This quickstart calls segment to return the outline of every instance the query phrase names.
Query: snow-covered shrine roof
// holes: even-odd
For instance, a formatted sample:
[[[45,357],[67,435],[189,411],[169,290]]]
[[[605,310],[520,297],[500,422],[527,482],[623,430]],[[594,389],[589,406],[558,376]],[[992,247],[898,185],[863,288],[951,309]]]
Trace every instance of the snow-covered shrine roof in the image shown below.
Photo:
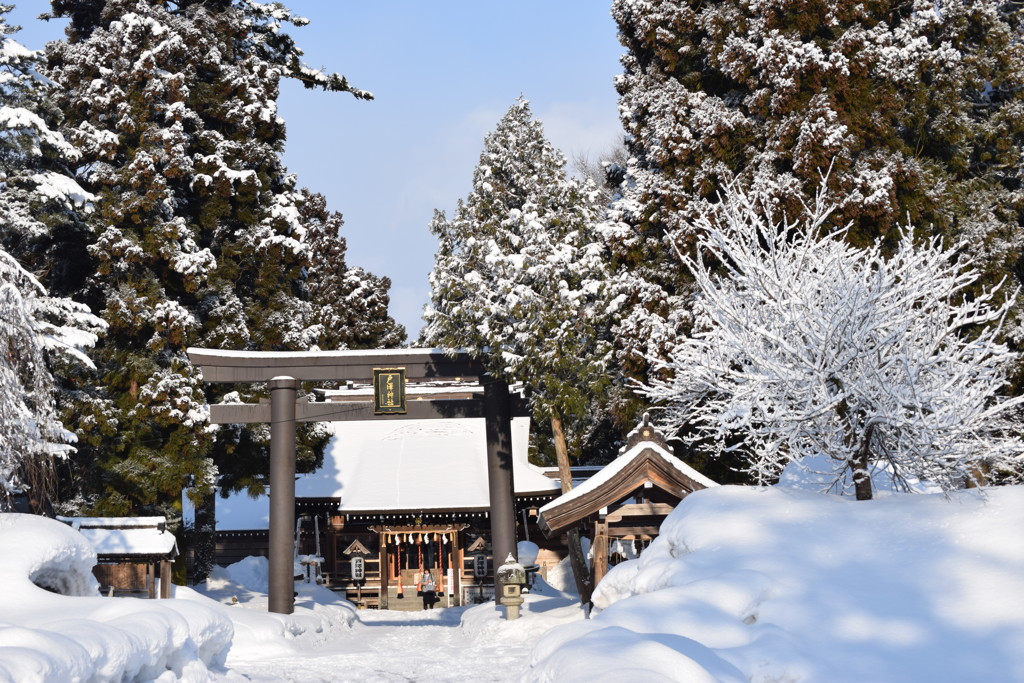
[[[643,420],[627,437],[627,445],[614,460],[584,482],[540,508],[542,527],[556,518],[569,518],[577,516],[588,506],[602,507],[608,504],[607,498],[617,496],[618,484],[631,485],[635,483],[627,480],[633,480],[655,463],[661,468],[676,474],[673,478],[686,483],[687,488],[677,491],[680,496],[685,495],[691,487],[702,488],[714,487],[718,484],[682,461],[671,452],[663,436],[650,425],[649,416],[645,414]],[[646,467],[639,467],[640,460],[646,461]],[[553,528],[563,528],[556,524]]]
[[[172,559],[177,553],[175,536],[165,529],[166,519],[161,516],[147,517],[60,517],[56,519],[68,524],[88,539],[102,559]]]
[[[341,513],[378,512],[422,512],[436,510],[487,510],[490,506],[487,466],[485,420],[481,418],[391,420],[385,419],[326,423],[333,434],[325,452],[323,467],[315,473],[297,476],[296,498],[339,498]],[[557,491],[559,485],[528,462],[529,418],[512,418],[513,478],[516,495],[547,494]],[[267,529],[269,522],[268,499],[264,495],[254,500],[244,492],[216,499],[216,529],[221,531]]]

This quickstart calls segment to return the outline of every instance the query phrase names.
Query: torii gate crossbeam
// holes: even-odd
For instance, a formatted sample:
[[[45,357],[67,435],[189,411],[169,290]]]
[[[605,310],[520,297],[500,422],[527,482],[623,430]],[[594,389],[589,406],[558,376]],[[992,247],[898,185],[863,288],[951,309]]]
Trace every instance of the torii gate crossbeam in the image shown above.
[[[293,547],[295,484],[295,428],[298,421],[326,421],[466,416],[478,411],[476,400],[441,400],[428,409],[429,402],[412,401],[408,415],[375,415],[367,408],[340,412],[335,404],[295,403],[300,381],[327,381],[370,380],[376,367],[404,367],[408,379],[478,379],[484,387],[483,414],[486,424],[492,546],[496,565],[509,554],[516,555],[514,495],[508,384],[485,375],[482,363],[463,352],[450,355],[439,349],[412,349],[318,352],[246,352],[193,348],[186,349],[192,364],[201,368],[204,381],[226,383],[268,382],[271,395],[269,409],[267,405],[237,404],[210,405],[212,424],[271,422],[269,585],[269,611],[290,615],[294,610]]]

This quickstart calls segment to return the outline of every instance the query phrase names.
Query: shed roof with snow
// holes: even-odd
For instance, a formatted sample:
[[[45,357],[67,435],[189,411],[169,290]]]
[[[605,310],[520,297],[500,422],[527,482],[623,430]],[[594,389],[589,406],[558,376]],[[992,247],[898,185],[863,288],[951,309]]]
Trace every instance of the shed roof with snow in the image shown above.
[[[692,491],[719,485],[674,456],[664,436],[651,425],[649,415],[645,414],[641,423],[627,437],[627,444],[614,460],[584,482],[539,509],[539,524],[545,534],[550,537],[586,522],[611,506],[620,505],[632,497],[650,497],[646,494],[636,496],[642,489],[655,489],[661,491],[672,504],[660,503],[635,504],[637,514],[646,512],[648,517],[662,517],[676,503]]]
[[[101,562],[147,562],[173,559],[177,554],[176,538],[166,528],[166,518],[161,516],[151,517],[57,517],[60,521],[65,522],[85,536],[94,547]]]

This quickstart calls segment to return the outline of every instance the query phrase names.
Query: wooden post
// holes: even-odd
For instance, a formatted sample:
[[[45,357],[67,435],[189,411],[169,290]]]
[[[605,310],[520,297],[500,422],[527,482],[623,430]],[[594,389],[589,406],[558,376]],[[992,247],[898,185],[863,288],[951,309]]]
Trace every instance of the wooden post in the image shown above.
[[[602,519],[595,523],[595,529],[592,549],[593,555],[593,585],[596,587],[606,573],[608,568],[608,523]]]
[[[146,581],[149,599],[155,599],[156,595],[155,586],[155,562],[151,561],[146,563]]]
[[[162,560],[160,563],[160,599],[170,599],[171,597],[172,574],[171,569],[171,562],[168,560]]]
[[[456,593],[458,604],[462,606],[462,593],[461,589],[463,585],[463,574],[465,563],[465,551],[460,540],[458,540],[456,569],[458,592]],[[456,534],[458,539],[459,534]]]
[[[458,555],[457,540],[458,532],[453,532],[447,534],[449,541],[449,565],[451,569],[452,578],[449,585],[449,590],[454,597],[456,607],[460,604],[459,600],[460,592],[460,568],[458,564]]]
[[[488,376],[484,381],[484,408],[486,424],[491,533],[494,579],[495,601],[502,591],[497,581],[497,569],[508,555],[517,556],[514,502],[514,489],[511,436],[510,402],[507,383]]]
[[[388,609],[390,585],[390,572],[388,559],[387,540],[387,535],[382,529],[379,533],[380,538],[379,549],[379,564],[380,584],[378,609]],[[398,577],[398,581],[401,581],[400,565],[397,569]]]

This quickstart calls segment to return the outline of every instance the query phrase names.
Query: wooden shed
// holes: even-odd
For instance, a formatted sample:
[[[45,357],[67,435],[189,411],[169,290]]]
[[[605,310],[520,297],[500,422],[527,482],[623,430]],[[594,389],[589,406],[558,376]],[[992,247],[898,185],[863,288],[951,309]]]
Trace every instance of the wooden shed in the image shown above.
[[[166,519],[161,516],[148,517],[122,517],[102,518],[80,517],[57,517],[61,521],[67,523],[88,539],[97,552],[97,564],[93,571],[104,594],[156,598],[157,594],[157,579],[159,579],[159,598],[171,597],[171,565],[178,553],[175,536],[166,529]]]
[[[591,572],[595,586],[607,572],[611,551],[628,543],[635,547],[648,542],[658,535],[661,523],[683,498],[694,491],[719,485],[676,457],[664,436],[651,425],[649,415],[645,414],[640,425],[627,436],[627,443],[618,457],[586,481],[542,507],[539,512],[539,527],[548,538],[559,536],[574,528],[592,537],[593,558]]]

